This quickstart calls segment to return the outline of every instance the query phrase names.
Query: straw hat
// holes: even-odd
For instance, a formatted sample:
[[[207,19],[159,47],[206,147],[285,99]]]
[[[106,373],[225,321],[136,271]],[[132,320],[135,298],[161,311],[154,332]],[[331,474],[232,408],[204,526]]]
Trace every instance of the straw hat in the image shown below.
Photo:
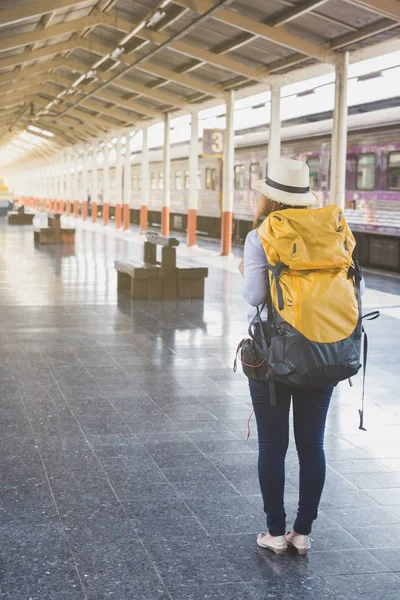
[[[310,190],[309,181],[309,169],[307,164],[301,161],[282,158],[273,163],[268,169],[268,175],[266,180],[258,180],[253,186],[254,190],[260,192],[272,200],[279,203],[294,206],[310,206],[315,204],[316,199]]]

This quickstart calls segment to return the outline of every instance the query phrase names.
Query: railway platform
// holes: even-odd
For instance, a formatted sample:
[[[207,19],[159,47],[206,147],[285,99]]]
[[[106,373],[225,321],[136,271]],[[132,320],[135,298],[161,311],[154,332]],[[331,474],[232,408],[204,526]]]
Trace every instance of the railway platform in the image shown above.
[[[219,258],[211,245],[193,250],[180,245],[177,255],[209,269],[204,300],[153,302],[118,298],[114,261],[141,256],[142,239],[136,230],[128,235],[78,222],[75,248],[34,248],[30,230],[0,222],[0,348],[1,540],[0,595],[8,600],[29,599],[102,600],[107,598],[145,600],[278,600],[290,598],[320,600],[397,599],[400,582],[400,398],[398,386],[398,360],[400,349],[400,279],[366,274],[365,309],[380,308],[381,318],[368,324],[371,348],[367,376],[366,433],[357,430],[360,376],[353,387],[338,385],[329,415],[326,442],[328,476],[320,512],[312,536],[312,550],[307,557],[273,555],[256,547],[255,536],[265,528],[257,479],[257,449],[255,424],[249,441],[246,436],[250,404],[245,378],[231,371],[236,342],[246,331],[246,306],[241,297],[241,278],[237,271],[239,256]],[[286,507],[290,526],[297,502],[296,455],[292,438],[287,459]]]

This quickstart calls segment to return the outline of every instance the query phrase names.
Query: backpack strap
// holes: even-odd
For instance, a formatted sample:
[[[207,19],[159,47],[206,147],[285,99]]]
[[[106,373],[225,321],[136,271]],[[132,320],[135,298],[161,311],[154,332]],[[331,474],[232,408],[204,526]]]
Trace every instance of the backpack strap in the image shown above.
[[[283,271],[288,267],[284,262],[279,262],[272,266],[268,264],[268,268],[271,270],[272,276],[275,281],[278,300],[278,307],[281,312],[284,308],[284,302],[282,290],[280,283],[280,277]],[[272,305],[272,298],[271,303]],[[270,291],[269,294],[270,296]]]
[[[364,413],[365,391],[366,369],[367,364],[368,350],[368,337],[366,332],[361,323],[362,332],[364,334],[363,351],[363,370],[362,393],[362,402],[361,409],[359,409],[360,422],[359,427],[360,430],[366,431],[366,428],[364,426]],[[361,317],[361,322],[365,319],[368,320],[374,320],[380,316],[380,311],[373,311]]]

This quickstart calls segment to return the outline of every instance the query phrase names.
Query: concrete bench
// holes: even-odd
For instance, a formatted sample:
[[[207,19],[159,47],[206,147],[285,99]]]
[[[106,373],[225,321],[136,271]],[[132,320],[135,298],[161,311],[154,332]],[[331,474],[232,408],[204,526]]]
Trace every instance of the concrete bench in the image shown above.
[[[115,261],[115,265],[118,275],[118,292],[128,293],[131,298],[159,300],[180,299],[204,299],[204,281],[208,274],[208,269],[204,267],[195,267],[176,260],[176,247],[180,242],[174,238],[168,238],[152,232],[147,235],[147,240],[144,245],[144,259],[143,263],[132,261],[127,262]],[[157,246],[161,246],[161,261],[157,261]]]

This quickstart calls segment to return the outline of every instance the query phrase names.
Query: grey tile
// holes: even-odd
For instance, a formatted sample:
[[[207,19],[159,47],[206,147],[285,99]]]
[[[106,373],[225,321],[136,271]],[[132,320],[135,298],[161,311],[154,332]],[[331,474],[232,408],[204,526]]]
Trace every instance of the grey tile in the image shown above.
[[[345,460],[337,461],[333,460],[329,461],[329,467],[338,473],[344,475],[354,473],[369,473],[386,472],[390,471],[389,466],[384,466],[387,464],[380,461],[373,459],[359,459],[357,460]],[[400,466],[400,460],[399,463]]]
[[[393,545],[386,547],[382,547],[382,544],[378,544],[378,547],[375,549],[371,549],[371,552],[392,571],[397,571],[400,573],[399,569],[400,561],[400,542],[394,538]]]
[[[386,506],[387,510],[388,510],[398,518],[400,519],[400,505],[388,505]]]
[[[352,507],[358,507],[362,508],[372,506],[376,506],[379,504],[370,494],[356,489],[352,490],[337,490],[331,489],[329,494],[323,493],[321,501],[321,508],[325,510],[341,507],[345,508]]]
[[[256,543],[256,535],[252,534],[243,534],[233,535],[225,534],[221,536],[212,536],[218,548],[225,558],[226,562],[232,566],[240,579],[247,582],[258,582],[262,581],[267,584],[273,573],[283,579],[298,575],[306,574],[308,569],[307,562],[304,558],[289,554],[278,556],[269,550],[259,548]]]
[[[310,552],[307,557],[308,565],[308,572],[325,578],[326,575],[349,575],[371,573],[383,573],[390,570],[369,551],[365,549],[358,549],[356,550],[329,551],[319,552]]]
[[[393,546],[393,541],[398,539],[400,534],[400,522],[389,525],[383,525],[369,526],[368,521],[365,524],[359,523],[360,527],[348,527],[347,531],[365,547],[370,548]]]
[[[389,458],[385,459],[381,459],[383,460],[381,462],[393,471],[398,472],[400,472],[400,458]]]
[[[190,538],[193,536],[204,533],[204,529],[197,518],[194,516],[182,500],[176,499],[166,502],[160,502],[155,501],[147,504],[139,508],[137,504],[124,503],[125,510],[132,519],[132,524],[139,536],[145,539],[151,537],[157,537],[161,538],[176,537]]]
[[[159,539],[155,538],[146,539],[144,543],[152,558],[163,580],[167,586],[174,586],[207,583],[226,583],[240,581],[238,574],[226,560],[211,538],[204,533],[195,535],[185,539],[172,537],[163,537],[161,545]]]
[[[219,498],[217,503],[214,497],[198,499],[188,499],[187,503],[190,508],[208,533],[212,536],[217,535],[221,535],[226,532],[230,534],[249,533],[257,534],[265,528],[265,516],[260,506],[259,508],[249,503],[247,499],[239,496],[225,496]]]
[[[381,597],[390,600],[397,600],[400,583],[400,577],[394,574],[386,573],[365,573],[363,574],[357,574],[341,576],[332,576],[326,575],[323,578],[334,591],[337,595],[338,600],[353,600],[357,597],[361,597],[365,600],[374,600]]]
[[[266,583],[253,583],[246,584],[256,600],[338,600],[338,598],[329,585],[319,577],[306,575],[302,576],[277,577],[271,572],[271,576]]]
[[[328,517],[342,527],[346,529],[359,526],[363,527],[376,525],[385,526],[398,523],[400,522],[400,518],[397,517],[387,509],[380,506],[365,508],[348,508],[326,509],[324,512]]]
[[[373,490],[367,489],[366,492],[370,497],[380,504],[384,506],[393,505],[400,505],[400,487],[393,489],[381,489]]]
[[[169,587],[169,591],[173,600],[255,600],[256,596],[252,592],[246,584],[238,583],[209,584],[205,583],[201,585],[184,586],[173,588]]]
[[[387,472],[389,473],[358,473],[346,474],[346,479],[359,488],[365,490],[371,490],[373,489],[382,490],[390,488],[400,488],[400,473]]]
[[[362,548],[362,544],[350,533],[340,528],[335,528],[331,529],[319,529],[321,530],[314,529],[311,535],[312,545],[313,552],[334,550],[336,551],[343,550],[350,550]]]

